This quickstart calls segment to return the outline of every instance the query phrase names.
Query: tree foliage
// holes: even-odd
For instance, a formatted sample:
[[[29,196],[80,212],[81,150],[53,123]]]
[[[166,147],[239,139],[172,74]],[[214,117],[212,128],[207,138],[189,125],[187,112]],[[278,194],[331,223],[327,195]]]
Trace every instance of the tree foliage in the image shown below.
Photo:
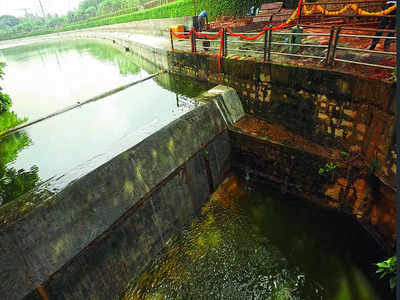
[[[83,0],[76,10],[68,12],[65,16],[52,15],[48,14],[45,18],[28,14],[24,17],[20,18],[16,18],[12,16],[0,16],[0,40],[23,37],[84,28],[154,18],[168,18],[194,15],[205,9],[208,12],[211,19],[221,15],[226,15],[243,16],[253,6],[259,7],[262,3],[269,2],[274,2],[275,0],[179,0],[168,3],[167,0],[154,1],[144,0]],[[294,8],[297,4],[297,0],[289,0],[285,2],[286,7]]]
[[[17,133],[3,137],[0,141],[0,206],[17,198],[33,188],[39,180],[38,171],[38,167],[34,166],[29,170],[20,169],[18,170],[12,167],[8,167],[8,164],[16,159],[20,151],[31,143],[31,141],[25,132],[17,132]]]
[[[11,102],[10,97],[6,94],[1,92],[2,90],[1,85],[0,87],[0,113],[2,113],[8,111],[9,107],[11,106]],[[0,79],[2,79],[4,74],[3,68],[5,67],[5,63],[4,62],[0,62]]]

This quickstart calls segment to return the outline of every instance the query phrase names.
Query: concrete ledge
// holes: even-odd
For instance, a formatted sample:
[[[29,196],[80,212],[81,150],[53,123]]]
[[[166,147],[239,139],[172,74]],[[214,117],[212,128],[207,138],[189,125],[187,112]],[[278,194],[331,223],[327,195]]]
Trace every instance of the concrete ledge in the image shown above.
[[[185,17],[174,18],[156,19],[151,19],[139,21],[109,25],[105,26],[97,27],[95,29],[100,31],[111,32],[116,31],[131,32],[137,34],[144,34],[158,36],[162,36],[169,37],[169,28],[174,25],[180,24],[185,26],[190,29],[193,25],[192,16],[187,16]],[[92,27],[88,30],[93,29]]]
[[[109,257],[103,266],[112,267],[112,260],[119,261],[119,253],[131,268],[119,285],[113,280],[90,283],[98,288],[98,293],[105,292],[98,285],[117,285],[111,292],[116,294],[138,270],[157,252],[162,248],[172,232],[190,219],[222,180],[226,172],[230,170],[230,144],[227,132],[227,125],[217,103],[223,102],[223,97],[214,92],[214,98],[166,126],[137,145],[121,154],[64,189],[61,193],[52,196],[39,206],[34,208],[27,214],[23,213],[12,222],[0,226],[0,247],[3,251],[0,260],[0,292],[7,299],[20,299],[40,285],[47,281],[51,292],[53,281],[48,281],[50,276],[67,265],[80,270],[81,281],[68,277],[70,272],[67,266],[66,276],[76,283],[64,291],[56,289],[57,293],[66,293],[65,299],[86,299],[83,277],[92,266],[95,270],[93,274],[104,274],[104,269],[98,268],[89,262],[105,256]],[[137,239],[137,243],[125,245],[117,236],[121,234],[127,239]],[[97,282],[96,276],[88,274],[88,280]],[[86,272],[81,269],[83,263],[83,259],[87,262]],[[129,260],[127,255],[137,255],[138,259]],[[208,95],[199,98],[203,102],[210,99]],[[110,251],[116,248],[115,243],[126,248]],[[120,268],[117,273],[124,273],[125,268]],[[223,93],[233,91],[220,88]],[[100,295],[97,299],[111,299]],[[94,247],[103,255],[93,252]],[[134,231],[131,227],[138,226]]]

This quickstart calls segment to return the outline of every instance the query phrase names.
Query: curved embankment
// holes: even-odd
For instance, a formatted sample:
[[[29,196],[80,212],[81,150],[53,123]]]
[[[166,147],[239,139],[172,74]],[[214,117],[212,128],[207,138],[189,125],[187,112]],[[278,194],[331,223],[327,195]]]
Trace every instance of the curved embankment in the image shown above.
[[[0,227],[0,246],[2,253],[0,260],[0,291],[4,299],[21,299],[28,294],[27,299],[39,298],[46,294],[49,299],[86,299],[92,297],[99,299],[112,299],[123,292],[130,279],[142,268],[164,247],[173,233],[181,230],[183,226],[188,224],[231,168],[231,147],[227,127],[245,115],[236,91],[219,85],[197,99],[203,104],[168,125],[135,146],[68,186],[61,192],[51,196],[33,207],[15,212],[12,219],[3,218]],[[0,209],[3,215],[7,210]]]

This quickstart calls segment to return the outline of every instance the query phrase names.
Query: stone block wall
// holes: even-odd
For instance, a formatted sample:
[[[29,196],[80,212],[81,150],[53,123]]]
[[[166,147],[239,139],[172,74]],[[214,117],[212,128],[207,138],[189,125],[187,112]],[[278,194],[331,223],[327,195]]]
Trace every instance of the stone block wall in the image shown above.
[[[379,178],[395,191],[396,162],[394,153],[395,143],[395,84],[390,84],[376,80],[364,78],[327,69],[288,65],[271,64],[245,60],[227,59],[223,57],[221,70],[218,69],[217,57],[208,55],[184,53],[177,51],[168,53],[170,71],[175,73],[184,74],[191,77],[216,83],[222,83],[236,89],[241,99],[246,112],[268,121],[280,123],[292,131],[322,145],[340,149],[347,152],[359,153],[364,156],[366,165],[372,164],[377,166],[374,171]]]

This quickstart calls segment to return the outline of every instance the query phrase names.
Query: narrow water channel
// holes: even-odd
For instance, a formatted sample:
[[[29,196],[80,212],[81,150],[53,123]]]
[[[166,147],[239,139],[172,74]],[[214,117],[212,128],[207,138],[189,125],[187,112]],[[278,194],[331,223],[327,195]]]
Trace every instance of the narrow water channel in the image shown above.
[[[343,216],[314,207],[294,197],[284,196],[272,187],[246,183],[234,176],[227,178],[203,209],[200,217],[192,223],[190,227],[169,243],[168,247],[139,277],[134,279],[129,287],[124,300],[143,299],[258,299],[287,300],[292,299],[307,300],[311,299],[344,300],[394,299],[388,288],[388,283],[378,282],[374,273],[376,269],[373,264],[383,257],[378,248],[354,220]]]
[[[72,181],[86,174],[118,154],[133,146],[158,129],[195,107],[195,102],[191,99],[211,87],[203,84],[167,74],[163,74],[118,93],[80,107],[33,125],[15,133],[0,137],[0,205],[8,203],[37,186],[46,183],[46,189],[59,190]],[[26,118],[30,121],[123,85],[149,76],[154,70],[147,71],[141,66],[139,58],[129,57],[124,52],[107,45],[92,41],[58,41],[0,49],[0,60],[5,61],[7,65],[2,85],[13,101],[12,110],[20,119]]]

